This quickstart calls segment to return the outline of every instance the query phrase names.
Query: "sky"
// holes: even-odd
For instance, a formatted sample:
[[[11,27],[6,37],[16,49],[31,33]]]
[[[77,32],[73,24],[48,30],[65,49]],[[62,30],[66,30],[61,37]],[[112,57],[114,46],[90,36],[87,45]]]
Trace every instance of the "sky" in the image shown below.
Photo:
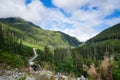
[[[0,18],[17,17],[19,17],[31,22],[32,22],[37,25],[44,29],[54,30],[61,31],[79,39],[81,41],[85,41],[93,37],[105,29],[110,27],[116,24],[120,23],[120,0],[0,0]]]

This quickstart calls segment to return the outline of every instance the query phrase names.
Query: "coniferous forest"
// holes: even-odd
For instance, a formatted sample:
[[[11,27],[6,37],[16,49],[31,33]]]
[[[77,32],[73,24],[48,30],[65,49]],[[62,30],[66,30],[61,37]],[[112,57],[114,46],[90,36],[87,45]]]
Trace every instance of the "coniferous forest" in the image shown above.
[[[30,66],[28,61],[33,55],[34,57],[33,50],[31,49],[35,48],[38,55],[36,59],[34,61],[35,64],[39,64],[40,65],[42,69],[48,70],[54,72],[55,74],[59,72],[68,76],[77,77],[83,75],[90,80],[120,80],[120,24],[117,24],[103,31],[94,37],[85,42],[81,42],[75,38],[70,36],[67,34],[57,31],[44,30],[38,26],[37,26],[32,23],[19,18],[4,18],[6,19],[1,18],[0,21],[0,70],[5,70],[3,69],[9,70],[18,68],[20,70],[24,69]],[[55,79],[50,79],[53,80]]]

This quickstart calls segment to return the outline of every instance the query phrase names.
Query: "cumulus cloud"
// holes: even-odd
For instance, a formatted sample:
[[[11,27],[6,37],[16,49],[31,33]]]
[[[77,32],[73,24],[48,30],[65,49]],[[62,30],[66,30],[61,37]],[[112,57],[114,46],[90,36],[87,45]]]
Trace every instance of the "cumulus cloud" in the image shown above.
[[[40,21],[41,19],[41,15],[40,14],[42,11],[43,13],[45,9],[42,4],[43,3],[41,3],[37,0],[33,0],[31,4],[25,5],[25,0],[0,0],[0,8],[1,12],[0,13],[0,17],[5,17],[3,18],[10,17],[20,17],[30,21]]]
[[[115,0],[117,1],[111,0],[107,0],[103,1],[99,0],[76,0],[78,1],[72,0],[63,0],[65,1],[57,0],[53,0],[53,4],[54,4],[59,8],[61,8],[65,10],[66,11],[70,12],[72,16],[69,19],[74,26],[74,29],[66,29],[64,30],[65,32],[70,34],[74,36],[78,36],[79,40],[84,41],[85,41],[90,38],[94,36],[100,32],[100,31],[95,30],[95,28],[100,27],[100,25],[104,24],[109,25],[106,27],[111,26],[120,22],[120,17],[116,18],[108,19],[103,19],[107,16],[110,15],[116,10],[120,10],[120,4],[119,6],[120,0]]]
[[[120,17],[114,17],[109,19],[105,19],[105,17],[111,15],[116,10],[120,10],[120,4],[119,6],[120,0],[104,0],[106,1],[98,0],[60,0],[51,0],[54,5],[56,6],[55,8],[49,7],[45,7],[41,1],[39,0],[32,0],[32,2],[28,4],[25,3],[25,0],[0,0],[0,10],[1,10],[0,14],[0,18],[13,17],[20,17],[27,20],[32,22],[36,24],[45,29],[56,30],[64,32],[78,38],[81,41],[85,41],[99,33],[101,31],[96,30],[97,27],[100,27],[101,24],[105,24],[109,26],[116,24],[120,22]],[[71,15],[67,16],[65,16],[69,14]]]

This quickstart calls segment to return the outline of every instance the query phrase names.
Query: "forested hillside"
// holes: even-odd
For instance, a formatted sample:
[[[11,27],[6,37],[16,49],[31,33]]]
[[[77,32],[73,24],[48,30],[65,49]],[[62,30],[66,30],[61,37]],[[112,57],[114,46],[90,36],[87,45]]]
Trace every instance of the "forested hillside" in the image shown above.
[[[77,40],[77,39],[66,34],[58,31],[54,31],[44,30],[37,26],[31,23],[19,18],[3,18],[1,19],[0,20],[0,66],[1,64],[0,69],[17,68],[24,68],[28,66],[29,65],[28,62],[29,58],[33,56],[33,52],[32,48],[34,47],[37,48],[38,54],[39,55],[37,61],[36,59],[36,63],[42,64],[40,65],[43,67],[44,67],[44,63],[49,63],[54,64],[53,61],[54,52],[53,48],[59,48],[63,48],[63,49],[62,53],[64,50],[64,48],[79,46],[78,45],[82,43]],[[52,47],[52,48],[47,47],[49,46]]]
[[[6,68],[7,70],[8,66],[10,68],[14,68],[18,67],[18,68],[27,66],[28,64],[27,58],[28,59],[31,55],[32,57],[32,48],[28,46],[26,46],[22,44],[22,40],[21,39],[19,35],[18,37],[17,30],[11,28],[11,29],[7,27],[9,26],[5,25],[4,24],[4,28],[2,24],[0,24],[0,66],[1,64],[0,69],[2,68]]]
[[[77,46],[81,44],[77,39],[66,34],[58,31],[54,31],[44,30],[37,26],[31,23],[19,18],[9,18],[5,19],[0,19],[0,69],[11,69],[16,68],[21,69],[25,68],[29,66],[28,61],[33,55],[33,51],[32,48],[35,47],[38,55],[34,62],[35,64],[39,64],[43,69],[52,71],[56,74],[58,72],[65,74],[68,76],[77,77],[81,75],[83,75],[89,79],[92,80],[119,80],[120,78],[120,31],[119,33],[120,28],[120,24],[118,24],[105,30],[91,39],[84,43],[83,45],[79,46]],[[73,46],[75,47],[70,47]]]
[[[94,80],[100,80],[98,79],[108,80],[112,79],[115,80],[119,80],[120,78],[120,69],[119,71],[120,65],[120,41],[119,39],[120,35],[117,34],[120,34],[118,24],[116,27],[116,25],[102,32],[100,33],[104,33],[104,39],[100,39],[99,37],[98,41],[88,42],[84,43],[82,46],[74,48],[56,48],[53,53],[53,55],[47,54],[46,55],[40,54],[41,57],[46,56],[47,56],[47,59],[43,58],[41,58],[41,62],[43,60],[45,62],[50,62],[53,69],[58,72],[68,73],[73,73],[76,75],[74,76],[84,75],[88,77],[89,79]],[[109,36],[110,33],[112,34],[113,31],[115,37],[111,36],[113,37],[111,39],[110,36],[108,39],[107,35]],[[49,49],[47,47],[47,51],[44,53],[51,53]],[[109,32],[105,32],[105,31],[109,31],[110,30],[112,31],[108,33]],[[100,37],[99,34],[96,36]],[[104,71],[104,66],[106,66],[105,69]],[[43,64],[40,62],[41,66]],[[88,40],[89,41],[92,39]],[[107,38],[105,38],[106,36]],[[93,69],[93,73],[92,71]]]
[[[87,41],[88,42],[98,42],[106,40],[108,40],[112,39],[110,40],[115,39],[120,39],[120,23],[118,24],[117,24],[101,32],[101,33]]]
[[[113,77],[113,80],[119,80],[120,78],[120,68],[119,70],[120,66],[120,24],[118,24],[116,25],[111,27],[101,32],[101,33],[90,39],[83,45],[77,48],[75,48],[71,51],[73,51],[73,54],[78,54],[76,55],[80,54],[81,55],[83,60],[82,59],[83,63],[82,61],[83,64],[87,64],[88,66],[90,65],[95,68],[96,67],[100,67],[101,65],[103,59],[104,61],[105,57],[109,57],[109,59],[111,55],[112,56],[114,57],[114,63],[112,63],[111,67],[110,67],[107,69],[111,72],[105,73],[110,75],[108,76],[104,76],[104,73],[101,75],[100,74],[102,74],[96,71],[97,75],[96,73],[97,76],[99,74],[99,78],[101,76],[101,79],[108,80],[112,79]],[[105,79],[108,77],[110,79]],[[103,64],[106,65],[107,65],[107,63]],[[92,73],[88,75],[94,74]],[[111,63],[111,62],[112,61],[108,62]],[[94,78],[93,75],[92,77]],[[80,63],[82,62],[78,62]],[[94,66],[93,64],[94,62]],[[111,74],[111,78],[110,77]],[[95,80],[97,80],[96,78]]]
[[[28,22],[22,19],[18,18],[1,18],[0,21],[1,25],[2,23],[3,29],[5,26],[9,26],[7,27],[11,29],[10,30],[12,29],[13,31],[15,30],[18,36],[21,36],[21,39],[24,41],[35,44],[41,46],[47,46],[45,45],[49,46],[47,45],[54,47],[64,47],[73,46],[77,46],[81,44],[81,42],[80,42],[75,38],[68,35],[64,33],[57,31],[44,30],[42,29],[38,26],[37,26],[30,22]]]

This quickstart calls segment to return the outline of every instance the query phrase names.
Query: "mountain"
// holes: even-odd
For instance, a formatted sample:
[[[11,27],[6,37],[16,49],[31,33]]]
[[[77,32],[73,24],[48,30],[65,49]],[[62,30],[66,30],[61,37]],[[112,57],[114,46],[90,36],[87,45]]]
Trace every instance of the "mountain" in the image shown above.
[[[75,52],[82,55],[84,58],[88,58],[88,61],[96,61],[103,60],[104,56],[108,56],[108,57],[112,55],[113,57],[114,55],[114,60],[117,62],[119,62],[120,56],[120,23],[118,24],[117,24],[107,29],[106,29],[94,37],[85,42],[85,44],[74,49],[74,53]]]
[[[120,55],[119,52],[120,54],[120,23],[118,24],[117,24],[107,29],[106,29],[94,37],[90,39],[86,42],[85,46],[87,46],[89,50],[91,47],[91,54],[97,54],[100,56],[98,57],[103,57],[105,55],[112,55],[117,56],[115,55]]]
[[[88,40],[87,42],[98,42],[107,40],[118,39],[119,41],[120,37],[120,23],[118,24],[117,24],[103,31],[94,37]]]
[[[34,61],[35,65],[38,64],[44,69],[45,67],[45,69],[50,71],[51,70],[56,72],[61,72],[69,74],[71,73],[76,75],[74,76],[84,75],[88,77],[89,80],[89,76],[83,71],[83,64],[85,64],[87,68],[91,68],[91,64],[95,65],[96,69],[98,71],[98,75],[100,71],[100,73],[104,80],[104,72],[101,74],[102,70],[103,71],[101,67],[103,59],[106,57],[114,56],[114,61],[109,61],[110,65],[110,69],[107,70],[114,69],[110,72],[112,72],[110,76],[112,76],[113,73],[113,80],[119,80],[120,78],[120,31],[119,33],[120,28],[120,24],[118,24],[107,29],[102,32],[89,40],[87,42],[80,46],[77,45],[82,44],[75,38],[68,35],[59,31],[55,31],[45,30],[36,25],[32,23],[19,18],[1,18],[0,21],[0,70],[6,70],[4,69],[12,70],[17,68],[22,70],[27,68],[30,66],[28,61],[30,60],[32,56],[34,56],[33,52],[33,48],[37,48],[36,51],[38,55],[38,56]],[[78,46],[79,47],[71,48],[69,46]],[[56,47],[58,48],[52,48],[49,46]],[[42,45],[44,48],[40,49]],[[108,70],[108,72],[109,75],[109,71]],[[91,76],[90,79],[92,79]]]
[[[91,56],[92,59],[99,59],[97,60],[101,59],[100,60],[104,58],[104,56],[109,56],[113,55],[115,57],[115,61],[118,61],[118,59],[120,56],[120,23],[118,24],[117,24],[107,29],[106,29],[94,37],[92,38],[87,41],[86,42],[83,46],[79,47],[80,52],[79,50],[79,52],[83,54],[83,56]]]
[[[59,31],[55,31],[45,30],[38,26],[32,23],[22,19],[18,18],[0,18],[0,69],[15,68],[21,68],[25,67],[29,65],[28,62],[29,58],[30,58],[34,55],[33,52],[32,48],[37,48],[38,58],[36,61],[38,61],[40,63],[46,61],[51,61],[53,57],[54,49],[59,48],[66,48],[78,46],[81,42],[75,38],[70,36],[67,34],[63,33]],[[63,53],[64,51],[62,50],[61,52]],[[48,53],[50,54],[45,54]],[[46,57],[47,55],[47,59]]]
[[[120,23],[118,24],[117,24],[107,29],[106,29],[94,37],[85,42],[85,44],[81,46],[74,48],[72,52],[78,56],[79,53],[83,58],[85,60],[83,61],[85,65],[86,64],[89,65],[94,63],[95,66],[100,66],[102,60],[106,59],[106,57],[110,57],[112,56],[111,60],[112,60],[113,63],[112,64],[109,70],[112,68],[112,72],[111,70],[112,73],[111,73],[113,77],[113,80],[119,80],[120,78],[120,68],[119,70],[120,66]],[[106,65],[106,64],[107,63],[103,64]],[[110,59],[109,60],[110,62]],[[79,64],[80,66],[80,63]]]
[[[20,18],[0,18],[0,23],[1,23],[3,27],[7,27],[11,30],[15,32],[23,41],[34,44],[41,46],[45,46],[60,47],[64,47],[73,46],[77,46],[81,44],[81,42],[79,42],[79,40],[74,37],[72,37],[67,34],[63,33],[59,31],[55,31],[45,30],[38,26],[32,23]]]

